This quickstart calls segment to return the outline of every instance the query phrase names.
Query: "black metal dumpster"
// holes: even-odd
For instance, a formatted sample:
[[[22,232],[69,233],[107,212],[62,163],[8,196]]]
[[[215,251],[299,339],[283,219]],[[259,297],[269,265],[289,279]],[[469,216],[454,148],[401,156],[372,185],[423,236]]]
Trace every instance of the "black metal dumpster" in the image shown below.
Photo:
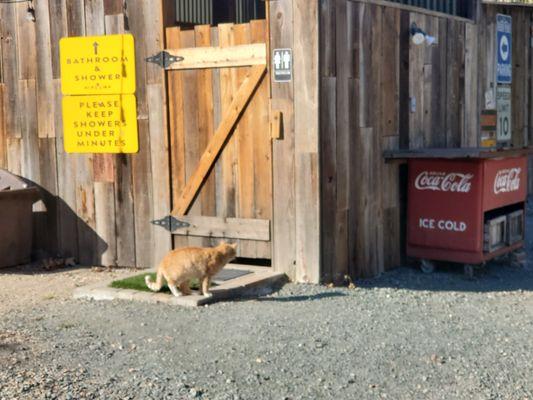
[[[39,194],[37,187],[29,187],[28,184],[18,177],[4,170],[0,169],[0,268],[23,264],[29,262],[31,257],[33,229],[32,212],[32,206],[34,202],[38,200]]]

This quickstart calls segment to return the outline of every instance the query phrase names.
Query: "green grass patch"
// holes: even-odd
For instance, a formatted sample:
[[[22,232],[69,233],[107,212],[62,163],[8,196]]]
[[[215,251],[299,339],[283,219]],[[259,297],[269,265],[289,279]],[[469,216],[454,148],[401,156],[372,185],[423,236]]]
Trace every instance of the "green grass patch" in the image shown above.
[[[147,286],[145,282],[145,276],[149,275],[152,281],[156,281],[156,273],[145,273],[120,280],[114,281],[109,286],[113,288],[124,289],[129,289],[146,292],[152,292]],[[192,279],[189,285],[192,290],[199,290],[201,285],[198,279]],[[170,290],[165,281],[165,283],[159,292],[162,293],[171,293]],[[211,286],[215,286],[215,284],[211,284]]]

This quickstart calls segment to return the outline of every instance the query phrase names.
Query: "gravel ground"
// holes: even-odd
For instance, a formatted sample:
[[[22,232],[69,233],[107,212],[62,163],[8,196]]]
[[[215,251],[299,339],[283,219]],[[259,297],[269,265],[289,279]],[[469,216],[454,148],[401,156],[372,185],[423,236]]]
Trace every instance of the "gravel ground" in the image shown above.
[[[533,269],[531,264],[524,269],[502,264],[489,265],[474,281],[465,280],[459,268],[442,269],[432,275],[425,275],[412,268],[400,268],[373,280],[356,282],[356,289],[327,288],[307,285],[287,285],[277,294],[262,299],[218,304],[196,309],[115,301],[111,302],[81,301],[60,297],[34,303],[30,307],[0,308],[0,399],[342,399],[533,399]]]

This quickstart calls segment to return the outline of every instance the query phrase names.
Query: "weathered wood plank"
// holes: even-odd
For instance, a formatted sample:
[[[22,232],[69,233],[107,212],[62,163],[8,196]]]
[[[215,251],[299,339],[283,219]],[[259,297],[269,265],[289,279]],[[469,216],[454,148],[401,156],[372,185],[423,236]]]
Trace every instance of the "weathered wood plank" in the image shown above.
[[[270,241],[270,220],[238,218],[210,217],[206,216],[180,216],[178,220],[190,224],[188,227],[176,229],[172,233],[176,235],[186,235],[215,238],[241,239],[263,241]]]
[[[26,18],[27,10],[27,4],[20,3],[16,3],[10,6],[16,10],[16,16],[17,40],[19,44],[25,44],[17,46],[18,68],[18,79],[22,80],[29,79],[36,79],[37,75],[36,66],[37,68],[36,41],[36,29],[37,21],[32,21]]]
[[[321,77],[321,84],[321,160],[322,164],[321,175],[322,195],[321,200],[322,240],[322,280],[327,283],[334,281],[334,273],[336,269],[336,224],[332,222],[337,219],[336,210],[337,196],[336,185],[337,178],[336,139],[336,77]]]
[[[115,178],[114,163],[115,163],[114,159],[115,157],[111,154],[93,154],[93,160],[94,182],[102,182],[113,183]]]
[[[22,115],[19,111],[22,109],[21,96],[18,83],[19,77],[19,64],[17,55],[20,47],[17,35],[17,23],[16,8],[11,6],[1,6],[0,11],[0,38],[2,38],[2,44],[0,48],[2,61],[2,81],[5,85],[4,98],[4,106],[6,130],[8,137],[16,138],[20,138],[22,134]]]
[[[23,159],[22,150],[22,139],[13,137],[7,137],[7,162],[8,170],[12,173],[18,175],[22,175],[22,157]]]
[[[100,256],[98,253],[100,240],[96,233],[93,175],[93,155],[68,155],[68,157],[76,160],[75,180],[76,196],[75,195],[76,203],[75,210],[77,217],[77,234],[79,254],[79,262],[83,265],[96,265],[100,260]],[[87,32],[85,22],[85,4],[83,0],[66,0],[67,18],[67,31],[69,36],[83,36]],[[89,27],[90,32],[93,27]]]
[[[382,201],[384,230],[383,235],[384,269],[390,269],[401,265],[401,229],[400,212],[401,208],[400,199],[400,191],[399,166],[394,163],[384,164],[383,171],[382,186],[383,199]],[[399,137],[383,137],[383,150],[395,150],[399,149]]]
[[[379,130],[379,134],[383,136],[394,136],[399,135],[399,87],[400,83],[399,79],[400,67],[399,69],[400,33],[400,10],[386,7],[383,11],[382,26],[383,43],[381,69],[380,68],[381,78],[380,97],[381,101],[380,108],[381,114]]]
[[[60,38],[67,36],[68,32],[67,19],[67,13],[66,0],[49,0],[49,20],[53,22],[50,25],[50,43],[51,47],[50,51],[52,66],[52,74],[54,80],[60,77],[60,68],[59,45]]]
[[[521,147],[526,143],[527,133],[527,85],[523,84],[527,81],[527,74],[529,62],[527,55],[530,48],[530,44],[531,32],[529,23],[526,24],[526,15],[522,9],[514,8],[511,13],[513,20],[513,26],[512,61],[513,67],[512,96],[511,100],[512,104],[512,142],[515,147]]]
[[[138,119],[139,143],[139,152],[132,155],[132,172],[134,213],[136,266],[147,268],[155,265],[152,263],[153,257],[153,231],[150,221],[153,215],[153,193],[152,180],[150,143],[148,119]],[[156,218],[165,217],[161,215]]]
[[[372,258],[367,262],[372,276],[377,276],[384,271],[384,248],[383,244],[384,238],[383,211],[383,191],[374,182],[383,182],[384,161],[382,157],[382,138],[377,131],[373,128],[371,139],[371,147],[372,146],[369,170],[371,171],[369,178],[370,185],[369,186],[370,195],[374,200],[371,204],[371,212],[366,216],[370,219],[366,222],[371,226],[372,231],[372,235],[367,245],[371,254]],[[372,19],[377,22],[372,29],[372,49],[371,66],[366,70],[371,71],[371,81],[369,93],[378,93],[382,85],[382,75],[381,70],[383,66],[382,58],[383,50],[382,19],[383,15],[381,7],[376,6],[371,9]],[[382,114],[378,111],[380,100],[376,95],[376,107],[372,113],[372,127],[379,127],[379,122]],[[378,95],[383,96],[386,94],[382,92]],[[364,134],[362,138],[364,141]]]
[[[115,34],[124,33],[124,18],[123,14],[112,15],[104,17],[104,5],[102,0],[92,0],[92,2],[86,4],[86,15],[92,14],[90,18],[93,22],[94,26],[90,29],[94,30],[94,34],[103,34],[102,29],[107,34]],[[112,154],[94,154],[93,159],[94,181],[112,183],[115,181],[115,164],[116,156]]]
[[[464,120],[465,126],[463,132],[461,144],[462,147],[476,147],[479,145],[480,128],[480,110],[483,108],[478,106],[478,83],[477,76],[479,72],[478,63],[479,33],[477,25],[471,24],[465,24],[465,79],[464,77],[465,91]]]
[[[84,0],[84,9],[86,33],[88,35],[101,35],[105,34],[104,4],[102,0]]]
[[[199,153],[203,152],[207,146],[214,133],[213,99],[212,82],[212,70],[206,69],[197,72],[198,107],[197,111],[198,115],[198,133],[197,131]],[[215,177],[212,172],[207,176],[201,192],[201,214],[205,216],[212,216],[216,215],[216,196]],[[195,43],[198,48],[208,48],[211,44],[211,40],[210,36],[211,30],[209,25],[201,25],[195,27]]]
[[[334,120],[336,124],[335,129],[330,133],[337,137],[330,139],[335,141],[335,146],[330,150],[335,151],[335,179],[331,182],[336,184],[335,191],[335,197],[336,203],[332,204],[332,215],[335,219],[335,239],[334,258],[331,265],[335,268],[331,273],[331,281],[339,281],[348,273],[350,262],[348,248],[349,244],[349,229],[348,212],[350,200],[350,190],[351,186],[348,181],[350,167],[349,163],[351,150],[350,137],[350,117],[354,122],[355,113],[358,119],[361,112],[357,107],[351,114],[349,110],[349,77],[357,72],[350,69],[350,58],[351,48],[354,48],[353,65],[359,65],[360,55],[356,50],[362,51],[361,42],[354,46],[354,36],[362,21],[359,17],[359,10],[364,7],[358,3],[342,2],[337,2],[336,9],[336,75],[336,88],[334,92],[336,96],[336,112]]]
[[[35,9],[36,19],[35,24],[36,36],[35,40],[36,54],[37,101],[38,135],[43,138],[48,137],[52,138],[56,136],[54,120],[54,114],[56,111],[53,107],[54,103],[53,101],[54,95],[52,57],[50,21],[49,10],[49,0],[43,0],[35,3]]]
[[[253,214],[254,218],[265,219],[272,220],[272,145],[269,128],[269,92],[270,84],[268,75],[266,75],[256,91],[252,100],[251,126],[253,131],[252,135],[253,139],[254,185],[254,207]],[[250,21],[251,42],[254,43],[266,42],[268,40],[265,20]],[[258,258],[271,258],[271,244],[266,242],[261,242],[256,244],[256,254]]]
[[[529,65],[530,65],[528,77],[529,81],[528,100],[526,115],[528,118],[528,138],[527,145],[533,145],[533,49],[530,48],[528,51],[529,57]],[[530,169],[530,182],[531,188],[533,191],[533,169]],[[530,29],[533,29],[533,14],[528,18]],[[530,156],[530,165],[533,165],[533,160]]]
[[[132,0],[127,2],[127,8],[125,13],[128,23],[128,27],[131,34],[136,38],[135,43],[136,81],[136,87],[137,109],[138,119],[148,119],[148,108],[146,90],[146,78],[148,63],[144,60],[148,57],[153,55],[160,50],[153,52],[146,47],[144,38],[146,29],[143,4],[147,2],[141,0]],[[147,26],[157,26],[152,24]],[[154,64],[154,68],[158,68]]]
[[[464,25],[454,20],[449,20],[447,30],[447,57],[448,61],[447,76],[447,108],[446,131],[446,143],[447,147],[460,147],[462,134],[464,127],[464,44],[465,32]]]
[[[135,228],[132,175],[132,162],[131,155],[119,154],[115,160],[115,193],[114,197],[115,201],[116,221],[116,245],[117,249],[116,254],[116,264],[120,266],[136,266],[135,235]]]
[[[224,151],[221,156],[221,178],[222,195],[219,215],[223,216],[232,217],[236,216],[237,182],[236,167],[236,142],[233,135],[226,145]],[[228,106],[232,103],[235,93],[238,88],[236,73],[235,69],[222,69],[220,72],[220,105],[222,120],[229,110]],[[220,24],[218,27],[218,38],[220,47],[226,47],[234,45],[234,24]]]
[[[99,265],[108,266],[117,266],[117,239],[115,226],[116,215],[115,211],[114,186],[112,183],[100,182],[94,182],[94,189],[95,213],[96,230],[100,239],[98,243],[98,253],[100,256]]]
[[[204,48],[192,47],[194,48],[167,49],[168,53],[183,60],[178,61],[170,65],[167,69],[172,70],[197,69],[216,68],[240,67],[258,65],[266,65],[266,43],[257,43],[255,44],[245,44],[226,47],[210,47]]]
[[[212,71],[212,81],[213,107],[213,126],[218,127],[223,117],[222,111],[221,88],[221,71],[227,71],[227,69],[216,69]],[[223,187],[222,160],[225,155],[221,155],[215,164],[215,170],[213,171],[216,183],[215,184],[216,210],[215,215],[220,216],[225,216],[222,209],[224,188]],[[218,27],[211,27],[211,46],[219,46],[219,32]]]
[[[293,96],[294,82],[279,83],[271,81],[271,109],[275,111],[280,110],[283,114],[283,130],[282,135],[283,139],[273,142],[273,216],[273,260],[272,265],[275,270],[284,272],[293,280],[296,276],[296,221],[295,198],[295,167],[294,144],[294,119]],[[269,3],[270,39],[271,49],[280,48],[293,48],[293,4],[289,1],[277,1]]]
[[[41,236],[42,247],[48,255],[54,256],[59,253],[59,219],[57,165],[56,142],[56,138],[41,138],[39,141],[39,164],[41,195],[46,211],[43,220],[44,231]]]
[[[101,242],[96,233],[95,206],[92,164],[92,157],[84,155],[70,155],[69,157],[76,158],[76,208],[78,236],[79,260],[80,264],[87,266],[97,265],[100,261],[100,255],[97,251],[102,247],[98,244]]]
[[[293,46],[294,58],[295,147],[296,155],[296,211],[297,280],[319,283],[320,279],[320,206],[318,149],[319,149],[319,89],[318,85],[319,67],[319,25],[318,2],[309,2],[305,0],[293,0],[294,40]]]
[[[369,29],[364,24],[365,19],[369,19],[369,8],[363,4],[347,4],[347,26],[349,47],[354,49],[354,61],[347,60],[353,73],[348,73],[346,89],[348,97],[344,99],[344,108],[355,111],[348,114],[348,135],[345,131],[341,142],[341,136],[337,134],[337,153],[343,155],[344,159],[342,164],[337,160],[337,172],[339,179],[347,181],[348,187],[342,196],[348,196],[348,206],[344,210],[339,209],[336,214],[337,234],[339,235],[335,244],[338,259],[343,260],[340,268],[336,268],[333,272],[333,282],[342,282],[347,274],[356,276],[357,264],[357,227],[358,221],[357,216],[358,199],[360,187],[357,181],[350,180],[349,176],[361,174],[361,170],[358,164],[359,134],[361,126],[367,124],[367,112],[365,96],[367,89],[368,72],[366,68],[370,55],[368,45],[365,41],[365,29]],[[347,143],[349,151],[339,151],[341,143]],[[340,179],[340,173],[345,175]],[[337,203],[339,203],[338,194],[338,190],[337,195]]]
[[[237,193],[236,216],[243,218],[252,218],[254,211],[254,166],[253,139],[252,132],[254,128],[252,124],[252,119],[255,112],[254,105],[254,95],[251,95],[245,112],[243,112],[235,128],[233,136],[235,141],[236,151]],[[236,24],[234,27],[234,45],[240,45],[248,44],[251,42],[250,29],[250,25],[246,23],[244,24]],[[249,257],[256,258],[256,246],[255,242],[243,241],[238,243],[241,254],[249,254]],[[251,68],[235,68],[236,84],[241,85]]]
[[[199,71],[195,70],[186,70],[179,73],[182,78],[182,96],[184,100],[182,102],[183,125],[184,165],[184,178],[183,185],[180,190],[173,199],[173,210],[176,207],[179,197],[183,192],[187,181],[193,174],[199,162],[201,155],[205,148],[200,149],[198,136],[199,126],[199,118],[205,118],[198,113],[198,103],[199,99],[198,82],[197,78]],[[180,41],[181,47],[191,47],[195,46],[195,34],[194,30],[182,30],[180,36]],[[188,215],[201,215],[201,197],[195,199],[191,208]],[[208,241],[195,237],[188,239],[188,244],[195,246],[206,246]]]
[[[168,215],[171,209],[170,204],[169,150],[169,147],[165,114],[167,109],[164,103],[166,99],[164,88],[162,84],[149,84],[147,88],[149,107],[150,149],[151,153],[152,174],[153,208],[153,218],[157,219]],[[154,250],[152,262],[155,264],[161,260],[171,248],[171,236],[166,230],[153,225]]]
[[[171,165],[172,206],[175,207],[176,200],[183,189],[186,181],[186,171],[185,164],[186,160],[185,153],[185,135],[183,81],[185,73],[180,71],[169,71],[168,78],[169,125],[170,129]],[[167,28],[166,34],[167,46],[174,48],[181,48],[181,32],[179,27]]]
[[[401,27],[401,10],[384,7],[382,23],[382,59],[380,68],[381,98],[382,115],[379,119],[381,123],[380,131],[382,136],[383,148],[399,148],[400,142],[400,99]],[[382,164],[383,173],[382,178],[382,192],[383,234],[383,256],[385,269],[400,265],[400,215],[399,176],[398,165],[383,165],[383,161],[378,157],[376,161]],[[446,71],[442,71],[442,64],[446,61],[440,49],[435,49],[434,62],[438,66],[435,72],[438,79]],[[445,33],[441,31],[441,25],[439,24],[439,38],[443,37]],[[444,119],[445,112],[440,112],[440,119]],[[439,131],[439,125],[438,118],[435,122]],[[436,101],[445,105],[441,98]],[[432,107],[438,108],[437,104],[432,103]],[[438,136],[444,136],[444,132],[440,132]]]
[[[164,0],[156,2],[150,2],[139,0],[134,0],[132,5],[140,8],[143,17],[143,21],[141,26],[142,30],[142,42],[148,55],[155,55],[164,49],[164,28],[165,28],[163,12],[163,5],[168,2]],[[154,83],[159,84],[163,83],[165,72],[159,66],[152,63],[146,63],[143,61],[146,65],[146,83],[150,84]],[[128,3],[128,10],[131,8]]]
[[[410,59],[410,42],[407,40],[401,40],[399,44],[399,124],[400,146],[402,148],[409,148],[409,134],[410,114],[411,110],[410,103],[410,85],[409,81]],[[409,13],[405,11],[401,11],[400,18],[400,32],[407,32],[410,28],[410,17]]]
[[[104,0],[104,12],[106,16],[116,15],[117,14],[122,14],[124,11],[124,0]]]
[[[409,148],[420,148],[425,146],[424,123],[424,92],[424,84],[428,79],[428,73],[430,73],[431,63],[426,68],[424,65],[426,51],[425,46],[411,46],[409,58],[409,99],[410,103],[409,126]],[[410,25],[415,24],[422,30],[426,29],[425,25],[426,21],[425,16],[415,13],[410,13]]]
[[[85,13],[84,0],[66,0],[66,6],[67,32],[68,36],[84,36],[86,31],[85,28]]]
[[[377,136],[374,135],[373,128],[361,128],[359,153],[360,155],[359,163],[361,170],[368,173],[362,173],[359,181],[360,189],[360,194],[356,211],[358,217],[356,241],[357,239],[357,275],[363,277],[373,277],[380,273],[384,270],[383,259],[383,224],[382,215],[376,210],[376,206],[381,207],[380,200],[376,201],[374,196],[376,191],[374,182],[378,182],[379,173],[374,162],[374,158],[378,153],[379,147],[376,147],[375,141]]]
[[[4,109],[5,83],[0,83],[0,168],[7,168],[7,140],[6,123]],[[0,53],[1,56],[1,50]]]
[[[21,102],[25,111],[25,116],[23,120],[22,133],[22,149],[24,156],[22,160],[22,173],[24,177],[34,182],[39,183],[40,179],[39,168],[39,144],[37,118],[37,104],[36,83],[35,79],[18,80],[21,94]]]
[[[121,13],[110,15],[105,14],[105,30],[106,34],[120,34],[125,33],[125,14]],[[105,3],[104,6],[105,8]]]
[[[63,142],[63,125],[61,112],[57,112],[54,116],[55,131],[57,132],[56,142],[56,146],[58,194],[58,232],[59,237],[58,250],[59,254],[65,257],[73,257],[78,260],[78,237],[76,209],[76,159],[65,153]],[[61,84],[60,79],[54,79],[54,108],[61,111]]]
[[[320,42],[321,40],[320,48],[321,50],[319,56],[320,56],[321,74],[322,77],[336,77],[336,4],[336,0],[325,0],[320,2],[320,23],[321,29]]]

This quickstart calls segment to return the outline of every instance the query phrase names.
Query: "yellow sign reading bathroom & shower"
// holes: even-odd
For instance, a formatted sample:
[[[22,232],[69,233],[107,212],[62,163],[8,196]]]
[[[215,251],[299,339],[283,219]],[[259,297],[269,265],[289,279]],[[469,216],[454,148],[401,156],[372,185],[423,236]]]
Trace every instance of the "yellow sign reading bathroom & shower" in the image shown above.
[[[79,37],[65,37],[60,40],[60,57],[62,94],[67,95],[112,94],[135,94],[135,60],[134,39],[131,34],[114,35]]]

